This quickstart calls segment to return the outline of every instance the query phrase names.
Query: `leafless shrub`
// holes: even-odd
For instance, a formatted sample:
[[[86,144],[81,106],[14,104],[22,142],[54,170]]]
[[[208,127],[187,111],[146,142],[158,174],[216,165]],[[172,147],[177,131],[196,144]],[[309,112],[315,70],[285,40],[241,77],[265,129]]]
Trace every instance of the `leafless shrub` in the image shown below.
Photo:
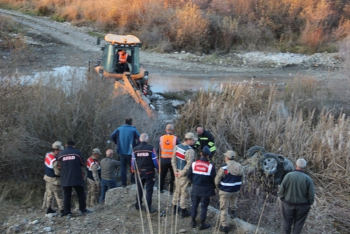
[[[0,125],[3,130],[1,140],[1,148],[0,155],[3,161],[1,168],[2,173],[7,173],[15,177],[29,178],[34,175],[41,175],[43,172],[42,168],[43,158],[46,151],[50,150],[50,145],[57,140],[65,142],[69,139],[74,139],[77,144],[77,148],[81,150],[85,156],[89,156],[92,149],[97,147],[102,150],[112,147],[107,142],[112,131],[118,126],[124,124],[124,119],[129,116],[134,117],[134,123],[141,132],[150,132],[152,128],[152,123],[146,114],[140,115],[143,111],[127,95],[122,95],[115,98],[113,92],[114,87],[113,82],[107,80],[89,79],[85,80],[73,74],[69,81],[63,84],[57,81],[64,79],[63,77],[44,77],[36,82],[26,85],[22,84],[19,77],[5,77],[1,83],[1,120]]]

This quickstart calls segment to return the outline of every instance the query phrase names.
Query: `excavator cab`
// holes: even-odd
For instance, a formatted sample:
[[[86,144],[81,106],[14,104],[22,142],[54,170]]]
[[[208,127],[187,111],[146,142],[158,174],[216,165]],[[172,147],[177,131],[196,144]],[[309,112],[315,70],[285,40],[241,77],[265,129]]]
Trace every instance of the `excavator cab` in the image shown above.
[[[145,95],[152,95],[149,85],[146,90],[142,85],[148,85],[148,76],[149,72],[140,67],[139,52],[141,47],[141,43],[139,39],[135,36],[131,35],[123,35],[107,34],[104,39],[106,43],[102,49],[103,50],[101,63],[95,67],[95,71],[107,78],[113,78],[117,80],[122,80],[124,72],[128,72],[128,73],[137,87],[138,85],[141,90],[142,88]],[[127,54],[131,57],[128,58],[127,69],[121,69],[118,65],[118,52],[123,51],[121,50],[126,50]]]
[[[141,78],[140,73],[141,72],[142,72],[144,76],[144,72],[141,68],[140,70],[139,51],[139,47],[136,47],[132,46],[128,47],[120,46],[107,43],[103,49],[102,62],[102,66],[106,72],[110,73],[111,74],[115,73],[117,74],[121,74],[125,71],[119,69],[121,68],[117,66],[119,62],[118,59],[119,55],[117,54],[123,50],[125,50],[128,56],[127,61],[127,67],[126,71],[130,72],[130,74],[134,76],[136,79]],[[120,78],[120,76],[116,74],[115,78]]]
[[[148,82],[149,72],[140,67],[139,52],[140,54],[141,43],[139,39],[132,35],[122,35],[108,34],[104,37],[106,44],[101,48],[103,52],[101,61],[95,66],[94,70],[102,77],[115,79],[115,88],[124,88],[128,93],[132,95],[135,101],[143,105],[147,111],[149,115],[152,115],[152,109],[154,108],[147,96],[153,95]],[[122,50],[125,50],[128,55],[126,69],[122,68],[119,64],[118,58]]]

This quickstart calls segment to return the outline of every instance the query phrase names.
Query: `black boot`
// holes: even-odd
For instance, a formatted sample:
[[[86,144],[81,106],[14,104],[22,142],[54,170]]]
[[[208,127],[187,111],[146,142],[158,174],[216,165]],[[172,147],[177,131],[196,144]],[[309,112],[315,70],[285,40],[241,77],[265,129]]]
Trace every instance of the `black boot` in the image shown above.
[[[52,213],[56,213],[55,209],[54,211],[51,207],[49,207],[46,212],[46,214]]]
[[[201,230],[208,229],[211,225],[210,224],[206,224],[205,221],[206,220],[201,220],[201,226],[200,224],[199,230]]]
[[[236,210],[231,210],[230,213],[230,217],[233,219],[237,217],[237,215]]]
[[[175,205],[173,207],[173,212],[175,216],[177,212],[178,214],[181,212],[181,208],[179,206]]]
[[[190,214],[187,209],[181,209],[181,218],[185,218],[190,216]]]
[[[192,227],[192,228],[196,228],[196,219],[194,218],[192,218],[192,223],[191,221]]]
[[[221,232],[228,233],[228,227],[226,226],[221,226],[221,224],[219,229]]]

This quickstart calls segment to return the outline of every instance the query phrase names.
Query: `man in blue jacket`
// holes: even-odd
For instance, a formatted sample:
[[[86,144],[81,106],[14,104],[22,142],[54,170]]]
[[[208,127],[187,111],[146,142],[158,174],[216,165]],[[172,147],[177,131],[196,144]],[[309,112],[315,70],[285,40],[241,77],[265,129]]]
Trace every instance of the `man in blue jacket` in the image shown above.
[[[127,168],[128,164],[130,169],[131,164],[131,160],[132,148],[135,147],[140,135],[136,127],[132,126],[132,118],[126,118],[125,120],[125,124],[119,127],[112,133],[110,137],[115,144],[117,145],[116,148],[116,152],[120,155],[121,171],[120,170],[122,186],[126,188],[127,182]],[[135,179],[133,174],[131,174],[131,183],[135,183]]]

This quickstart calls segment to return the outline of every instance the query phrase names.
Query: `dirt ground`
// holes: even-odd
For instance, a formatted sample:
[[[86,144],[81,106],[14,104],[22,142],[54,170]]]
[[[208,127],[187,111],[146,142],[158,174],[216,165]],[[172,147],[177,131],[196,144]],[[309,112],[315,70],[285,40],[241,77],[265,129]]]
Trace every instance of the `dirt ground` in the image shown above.
[[[152,207],[157,208],[160,212],[153,214],[148,217],[146,212],[142,211],[141,213],[134,208],[136,191],[135,185],[125,188],[118,188],[108,191],[112,194],[106,196],[106,201],[108,200],[108,196],[113,197],[107,205],[97,205],[93,207],[87,207],[94,212],[86,215],[79,215],[79,211],[75,209],[71,218],[62,217],[49,215],[45,215],[45,211],[37,207],[27,208],[2,204],[1,207],[0,218],[1,224],[0,229],[0,233],[53,233],[57,234],[70,233],[128,233],[132,234],[137,233],[179,233],[183,232],[190,233],[201,233],[205,234],[214,233],[219,233],[218,226],[219,212],[211,207],[209,209],[207,215],[207,223],[212,224],[209,229],[201,231],[190,226],[191,218],[189,217],[183,219],[171,213],[171,197],[168,192],[161,194],[160,209],[158,209],[158,191],[154,190]],[[230,228],[230,233],[237,233],[237,228],[246,234],[255,232],[255,226],[247,224],[239,219],[232,220],[228,216],[228,224]],[[258,233],[277,233],[271,230],[261,228]],[[160,217],[162,211],[167,212],[167,216]],[[198,214],[197,222],[200,223]],[[201,212],[199,207],[198,212]]]
[[[233,65],[228,63],[233,59],[228,55],[222,58],[222,64],[217,64],[212,62],[209,55],[196,55],[183,52],[168,54],[141,52],[140,57],[142,64],[155,78],[154,82],[160,82],[165,79],[170,88],[175,83],[184,82],[185,86],[179,86],[179,90],[189,85],[189,81],[193,82],[192,87],[199,87],[203,82],[210,81],[216,83],[237,81],[254,79],[261,82],[275,82],[284,83],[296,76],[310,76],[319,79],[325,79],[330,76],[341,76],[341,74],[332,72],[338,68],[320,67],[306,67],[290,66],[279,68],[269,66],[271,65],[259,66],[241,65],[242,61],[238,57]],[[77,28],[67,23],[54,22],[44,17],[35,17],[15,12],[0,9],[0,14],[11,18],[15,21],[21,23],[26,30],[27,43],[29,47],[26,55],[16,66],[9,53],[0,51],[0,58],[1,70],[10,65],[14,71],[25,74],[31,74],[41,71],[49,71],[56,67],[68,66],[79,67],[87,67],[90,60],[98,60],[101,56],[100,48],[96,43],[96,38],[86,33],[93,30],[89,28]],[[92,207],[94,212],[85,216],[79,216],[76,210],[72,218],[68,220],[64,217],[45,217],[45,212],[38,207],[20,207],[7,204],[0,199],[0,233],[122,233],[143,233],[140,216],[133,206],[135,199],[135,190],[125,194],[120,202],[113,205]],[[176,231],[183,229],[188,233],[198,233],[198,229],[193,229],[189,226],[190,218],[178,219]],[[208,221],[213,227],[200,233],[214,233],[218,231],[213,228],[216,224],[217,214],[215,210],[209,210],[208,215]],[[159,213],[151,216],[153,232],[158,234],[158,221]],[[163,211],[169,204],[169,196],[161,195],[161,206]],[[144,233],[151,233],[145,213],[143,212]],[[160,233],[171,233],[174,228],[167,219],[167,228]],[[158,192],[155,191],[153,202],[157,208]],[[165,218],[160,218],[161,228],[165,225]]]

